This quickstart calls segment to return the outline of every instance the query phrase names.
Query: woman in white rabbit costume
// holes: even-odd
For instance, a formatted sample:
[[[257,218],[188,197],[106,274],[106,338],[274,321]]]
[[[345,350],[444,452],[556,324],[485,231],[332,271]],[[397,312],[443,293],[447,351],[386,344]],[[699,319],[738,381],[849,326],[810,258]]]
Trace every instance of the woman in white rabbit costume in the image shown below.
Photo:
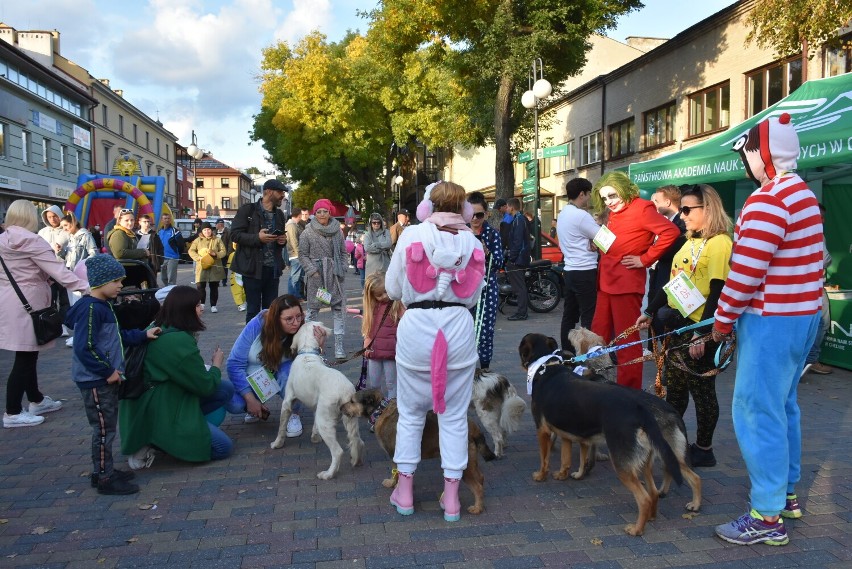
[[[399,238],[386,277],[387,295],[394,300],[401,300],[407,309],[399,324],[397,339],[397,402],[399,413],[394,461],[399,473],[398,483],[390,500],[400,514],[408,515],[414,512],[413,475],[420,460],[421,439],[427,411],[433,410],[438,414],[440,450],[445,481],[440,503],[447,521],[460,519],[459,481],[467,464],[467,411],[471,397],[474,372],[478,358],[472,317],[469,311],[478,301],[484,280],[484,253],[480,243],[467,226],[473,215],[463,187],[450,182],[439,182],[428,187],[423,202],[418,206],[417,217],[423,223],[407,228]]]

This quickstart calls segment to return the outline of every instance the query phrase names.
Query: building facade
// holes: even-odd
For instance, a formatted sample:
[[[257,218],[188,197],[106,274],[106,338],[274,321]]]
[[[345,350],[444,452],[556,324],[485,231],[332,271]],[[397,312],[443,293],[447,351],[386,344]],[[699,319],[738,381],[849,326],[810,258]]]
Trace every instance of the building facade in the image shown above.
[[[211,154],[205,154],[195,165],[195,214],[201,218],[231,218],[235,215],[237,210],[251,192],[252,181],[250,177],[239,170],[228,165],[216,159]]]
[[[46,58],[40,57],[38,45],[58,43],[58,32],[20,32],[0,23],[0,129],[0,219],[5,218],[5,212],[12,201],[23,198],[30,199],[43,208],[50,204],[63,205],[76,187],[77,175],[90,172],[92,159],[90,111],[98,102],[78,84],[57,72]]]

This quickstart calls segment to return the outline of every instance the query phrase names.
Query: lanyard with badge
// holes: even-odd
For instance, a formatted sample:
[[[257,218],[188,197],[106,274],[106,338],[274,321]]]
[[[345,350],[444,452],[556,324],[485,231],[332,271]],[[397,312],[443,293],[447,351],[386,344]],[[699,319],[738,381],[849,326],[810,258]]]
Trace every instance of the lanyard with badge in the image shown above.
[[[696,254],[694,247],[695,241],[691,240],[690,254],[692,263],[688,266],[691,274],[687,275],[685,268],[680,270],[663,288],[667,296],[670,303],[679,311],[682,316],[686,317],[704,304],[707,301],[689,277],[694,276],[702,251],[708,240],[704,239]],[[690,260],[686,258],[682,261],[686,264]]]

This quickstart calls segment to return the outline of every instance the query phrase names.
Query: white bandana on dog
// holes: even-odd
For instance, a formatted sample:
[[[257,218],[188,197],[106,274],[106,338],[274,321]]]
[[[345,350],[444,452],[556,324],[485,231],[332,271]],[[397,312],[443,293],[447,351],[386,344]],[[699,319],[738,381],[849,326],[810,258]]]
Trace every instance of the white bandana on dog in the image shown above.
[[[552,353],[541,357],[528,366],[527,371],[527,394],[532,395],[533,380],[536,373],[538,372],[539,368],[549,360],[556,357],[560,363],[564,360],[560,355],[557,355],[558,349]]]

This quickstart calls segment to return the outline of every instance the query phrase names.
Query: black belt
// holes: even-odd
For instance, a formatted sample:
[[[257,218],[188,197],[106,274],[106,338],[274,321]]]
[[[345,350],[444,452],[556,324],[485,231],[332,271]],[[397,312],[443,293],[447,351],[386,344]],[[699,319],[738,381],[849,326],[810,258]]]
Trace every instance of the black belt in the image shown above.
[[[421,301],[413,303],[407,306],[408,309],[440,309],[448,307],[464,307],[465,305],[461,303],[455,302],[450,302],[430,300],[431,301]]]

